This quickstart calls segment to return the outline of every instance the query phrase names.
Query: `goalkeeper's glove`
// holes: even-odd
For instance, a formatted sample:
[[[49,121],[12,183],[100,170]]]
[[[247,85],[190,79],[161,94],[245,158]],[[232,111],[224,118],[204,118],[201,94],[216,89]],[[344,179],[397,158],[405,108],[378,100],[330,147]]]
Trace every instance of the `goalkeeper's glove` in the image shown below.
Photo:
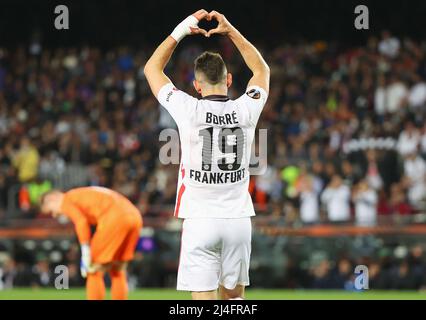
[[[80,269],[82,277],[85,278],[87,277],[87,273],[89,273],[91,268],[91,257],[90,246],[87,244],[82,244],[81,247],[81,256]]]

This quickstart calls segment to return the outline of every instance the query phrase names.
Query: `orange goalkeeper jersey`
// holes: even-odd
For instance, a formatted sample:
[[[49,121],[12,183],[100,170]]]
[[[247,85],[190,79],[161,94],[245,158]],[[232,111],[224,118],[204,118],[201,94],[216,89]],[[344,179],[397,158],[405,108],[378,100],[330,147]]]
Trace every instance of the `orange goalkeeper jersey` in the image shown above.
[[[101,187],[82,187],[73,189],[65,193],[61,209],[62,213],[71,219],[75,226],[76,232],[80,243],[88,243],[91,238],[91,225],[98,225],[107,215],[109,221],[117,219],[118,220],[122,219],[124,215],[132,215],[137,216],[140,220],[140,214],[138,209],[126,198],[122,195],[112,190]]]

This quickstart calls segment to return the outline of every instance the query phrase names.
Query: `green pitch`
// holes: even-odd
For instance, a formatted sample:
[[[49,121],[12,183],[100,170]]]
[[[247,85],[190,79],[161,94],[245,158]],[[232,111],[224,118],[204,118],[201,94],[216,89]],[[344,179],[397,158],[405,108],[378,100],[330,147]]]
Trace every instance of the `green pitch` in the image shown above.
[[[410,291],[406,292],[394,291],[375,291],[357,292],[318,290],[280,290],[258,289],[248,289],[245,297],[249,300],[349,300],[426,300],[426,292],[416,292]],[[55,290],[56,289],[36,289],[26,288],[24,289],[16,289],[0,291],[0,300],[6,299],[41,300],[80,300],[85,299],[85,293],[84,289]],[[140,289],[130,292],[129,298],[133,300],[185,300],[190,299],[190,294],[185,292],[178,292],[172,289]]]

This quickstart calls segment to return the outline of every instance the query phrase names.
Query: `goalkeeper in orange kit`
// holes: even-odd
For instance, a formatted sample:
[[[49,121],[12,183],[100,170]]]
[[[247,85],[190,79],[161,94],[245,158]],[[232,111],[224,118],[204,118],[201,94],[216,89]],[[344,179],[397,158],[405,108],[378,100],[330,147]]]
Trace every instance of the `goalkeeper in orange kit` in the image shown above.
[[[73,189],[67,192],[63,192],[56,190],[48,192],[42,196],[40,204],[42,213],[54,216],[65,215],[73,222],[81,247],[82,258],[81,263],[81,275],[86,278],[87,298],[91,300],[100,300],[105,298],[104,272],[109,272],[111,279],[111,291],[112,299],[127,299],[128,293],[126,274],[127,263],[132,260],[142,224],[142,219],[139,211],[127,198],[112,190],[100,187],[82,187]],[[96,230],[92,237],[91,226],[96,226]]]

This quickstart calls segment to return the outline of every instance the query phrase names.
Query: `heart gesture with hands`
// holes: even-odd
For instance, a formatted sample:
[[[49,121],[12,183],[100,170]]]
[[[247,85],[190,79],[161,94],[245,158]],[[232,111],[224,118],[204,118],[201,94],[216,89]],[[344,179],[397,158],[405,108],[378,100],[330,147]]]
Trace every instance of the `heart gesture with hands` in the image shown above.
[[[228,35],[234,28],[229,22],[224,15],[216,11],[207,12],[206,10],[202,9],[196,12],[181,22],[175,29],[172,33],[171,36],[178,42],[187,35],[191,35],[200,34],[209,37],[214,34]],[[203,20],[208,20],[206,21],[216,20],[218,23],[217,27],[208,31],[204,29],[198,27],[198,23]]]
[[[266,92],[265,97],[269,91],[269,83],[270,71],[268,66],[258,50],[234,27],[222,13],[214,10],[209,12],[202,9],[188,16],[175,27],[172,32],[156,49],[144,66],[144,72],[153,93],[158,99],[161,89],[166,85],[173,82],[165,75],[164,70],[179,42],[185,37],[189,35],[202,35],[208,38],[215,34],[227,36],[240,53],[244,61],[253,74],[246,87],[255,86],[262,88]],[[203,27],[199,27],[199,23],[204,20],[217,22],[217,25],[208,30],[204,29]],[[225,88],[232,83],[227,80]]]

